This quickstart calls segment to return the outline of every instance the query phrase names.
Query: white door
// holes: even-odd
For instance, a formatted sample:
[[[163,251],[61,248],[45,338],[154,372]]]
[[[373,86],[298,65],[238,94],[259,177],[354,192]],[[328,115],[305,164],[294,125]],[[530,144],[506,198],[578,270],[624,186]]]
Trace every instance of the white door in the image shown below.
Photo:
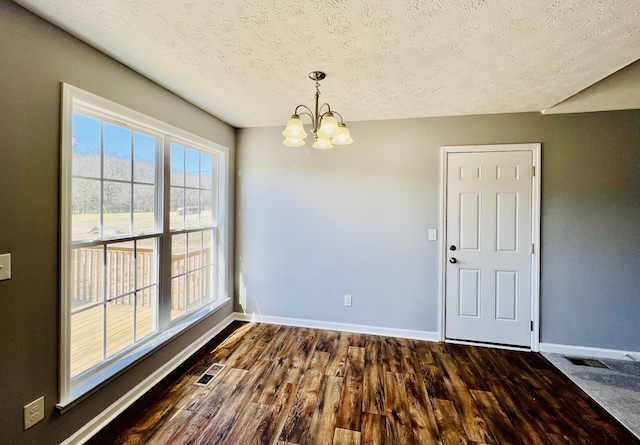
[[[527,347],[531,347],[532,215],[533,184],[532,179],[533,153],[529,151],[503,151],[494,152],[447,153],[446,228],[445,317],[445,337],[449,339]]]

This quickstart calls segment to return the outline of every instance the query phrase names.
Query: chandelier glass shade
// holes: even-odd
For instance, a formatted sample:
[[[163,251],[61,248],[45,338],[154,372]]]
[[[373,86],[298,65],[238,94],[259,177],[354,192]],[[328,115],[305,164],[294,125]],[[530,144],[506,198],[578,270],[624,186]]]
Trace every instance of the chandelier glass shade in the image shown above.
[[[285,138],[283,145],[291,147],[300,147],[305,145],[304,140],[307,136],[302,120],[300,118],[301,115],[308,115],[311,119],[312,125],[311,132],[313,133],[315,142],[312,146],[317,149],[330,149],[337,145],[347,145],[353,143],[350,133],[343,121],[342,116],[335,111],[331,110],[330,106],[326,103],[319,105],[320,87],[319,81],[327,77],[325,73],[319,71],[315,71],[309,74],[309,78],[315,81],[316,85],[315,104],[315,112],[305,105],[298,105],[295,110],[282,134]],[[338,121],[334,115],[340,117]]]

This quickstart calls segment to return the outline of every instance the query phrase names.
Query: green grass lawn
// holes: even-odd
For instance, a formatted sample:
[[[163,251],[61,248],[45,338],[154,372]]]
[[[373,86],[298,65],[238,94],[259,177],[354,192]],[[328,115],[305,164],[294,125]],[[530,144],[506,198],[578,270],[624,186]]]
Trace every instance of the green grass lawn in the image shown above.
[[[99,237],[100,215],[96,213],[94,214],[72,214],[72,240],[87,240]],[[104,236],[109,237],[112,235],[131,233],[131,213],[105,213],[103,217],[104,225]],[[204,219],[205,213],[200,221],[198,214],[180,215],[176,212],[170,212],[171,229],[194,228],[198,227],[204,224],[210,224],[211,218],[207,213],[208,219]],[[154,231],[154,215],[151,211],[144,213],[133,213],[133,230],[135,234],[150,233]]]
[[[99,238],[100,214],[72,214],[72,240],[77,241],[85,241]],[[109,238],[131,233],[131,213],[105,213],[103,217],[104,223],[104,238]],[[154,216],[152,212],[133,214],[133,228],[136,235],[154,232]],[[201,226],[198,214],[180,215],[176,212],[170,212],[171,229],[196,228]],[[205,249],[210,243],[212,231],[204,231],[204,236],[199,232],[189,234],[189,251],[198,250],[198,245],[203,242]],[[184,254],[186,250],[187,234],[179,234],[172,237],[172,255]],[[138,241],[138,247],[153,248],[153,240]]]

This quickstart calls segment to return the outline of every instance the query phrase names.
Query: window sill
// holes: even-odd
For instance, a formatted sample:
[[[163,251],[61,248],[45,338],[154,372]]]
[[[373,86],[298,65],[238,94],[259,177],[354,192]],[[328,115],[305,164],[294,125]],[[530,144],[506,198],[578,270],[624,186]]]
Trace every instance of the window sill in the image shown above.
[[[215,313],[228,304],[231,299],[227,298],[214,302],[209,306],[178,320],[175,324],[125,354],[114,361],[103,365],[87,375],[80,378],[72,384],[71,392],[67,398],[60,401],[56,406],[62,414],[116,378],[119,373],[123,372],[143,357],[162,346],[179,334]]]

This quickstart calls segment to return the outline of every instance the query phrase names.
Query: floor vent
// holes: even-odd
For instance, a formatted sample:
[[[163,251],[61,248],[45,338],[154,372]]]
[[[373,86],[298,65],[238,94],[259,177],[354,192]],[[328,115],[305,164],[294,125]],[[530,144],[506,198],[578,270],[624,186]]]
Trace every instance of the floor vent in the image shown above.
[[[225,365],[219,364],[214,364],[206,370],[194,384],[198,386],[208,386],[211,381],[225,368]]]
[[[599,368],[607,368],[609,367],[600,361],[595,359],[582,358],[568,357],[564,357],[568,360],[573,364],[579,366],[583,366]]]

